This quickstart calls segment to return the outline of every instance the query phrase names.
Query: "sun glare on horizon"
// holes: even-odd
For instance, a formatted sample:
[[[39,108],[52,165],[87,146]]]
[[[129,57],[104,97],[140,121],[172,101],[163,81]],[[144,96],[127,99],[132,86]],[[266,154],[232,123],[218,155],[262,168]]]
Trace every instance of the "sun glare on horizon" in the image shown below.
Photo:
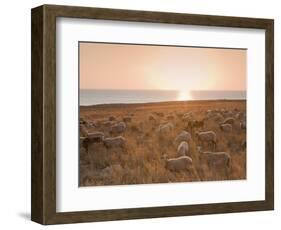
[[[191,94],[189,90],[180,90],[178,91],[177,100],[180,101],[185,101],[192,100],[192,98]]]

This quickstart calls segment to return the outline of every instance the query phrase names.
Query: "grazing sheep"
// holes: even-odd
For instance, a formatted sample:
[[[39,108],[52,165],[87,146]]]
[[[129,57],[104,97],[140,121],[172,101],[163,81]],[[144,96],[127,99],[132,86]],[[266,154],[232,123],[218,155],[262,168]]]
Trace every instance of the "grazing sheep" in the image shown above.
[[[215,114],[212,110],[207,110],[206,113],[206,115],[208,119],[212,118]]]
[[[185,113],[182,118],[182,121],[185,121],[183,122],[187,121],[187,122],[191,120],[193,117],[192,112],[187,112],[189,113]]]
[[[179,144],[179,145],[177,149],[177,155],[180,156],[187,156],[189,153],[189,146],[187,142],[183,141]]]
[[[213,131],[207,131],[203,132],[196,132],[195,135],[197,138],[200,144],[201,145],[205,143],[210,144],[212,144],[214,149],[216,147],[217,137],[215,132]]]
[[[224,152],[211,152],[207,151],[203,152],[201,151],[201,147],[198,147],[198,151],[200,155],[201,156],[199,156],[201,160],[206,160],[207,163],[209,167],[219,170],[222,169],[229,169],[230,167],[231,156],[228,153]]]
[[[126,129],[126,123],[124,122],[120,122],[116,124],[112,126],[111,127],[111,132],[114,133],[121,133],[125,131]]]
[[[121,136],[116,136],[118,137],[109,138],[105,138],[103,141],[104,145],[108,148],[117,147],[124,147],[125,142],[125,138]]]
[[[216,113],[213,118],[214,121],[219,122],[223,121],[224,118],[220,113]]]
[[[168,122],[168,123],[160,125],[157,130],[157,131],[161,136],[165,136],[169,134],[174,128],[174,125],[170,122]]]
[[[227,117],[231,117],[235,114],[231,111],[225,111],[223,114],[224,117],[229,118]]]
[[[83,136],[87,136],[88,132],[87,127],[86,129],[85,125],[80,125],[80,131]]]
[[[110,127],[116,123],[113,121],[101,121],[101,125],[105,127]]]
[[[114,164],[112,165],[107,167],[101,170],[100,174],[103,178],[106,177],[110,177],[117,173],[119,173],[123,171],[123,167],[119,164]]]
[[[221,130],[225,132],[232,132],[232,125],[230,124],[221,124],[220,127]]]
[[[239,120],[243,119],[244,115],[243,112],[238,112],[235,116],[236,119]]]
[[[166,159],[166,166],[165,164],[166,169],[170,170],[171,171],[178,171],[192,168],[192,159],[190,157],[186,156],[182,156],[177,158]]]
[[[102,132],[92,132],[87,134],[87,139],[88,137],[89,142],[99,142],[103,141],[104,137],[104,133]]]
[[[192,120],[188,122],[188,129],[191,130],[192,133],[194,129],[197,128],[203,128],[204,126],[204,122],[205,124],[204,120]]]
[[[84,184],[87,183],[91,184],[93,180],[102,180],[112,178],[113,175],[120,174],[123,170],[122,166],[119,164],[114,164],[110,166],[108,166],[106,167],[97,171],[90,171],[84,176],[83,181]]]
[[[230,118],[226,118],[221,124],[229,124],[233,125],[235,123],[235,119],[232,117],[228,117]]]
[[[176,138],[175,137],[174,144],[177,144],[183,141],[189,142],[191,139],[191,135],[190,133],[186,131],[182,131]]]
[[[79,121],[80,125],[86,125],[87,122],[82,118],[80,118],[80,123]]]
[[[128,116],[125,116],[123,119],[124,122],[131,122],[132,121],[132,117]]]
[[[246,130],[246,121],[242,121],[241,123],[240,121],[240,126],[241,130]]]

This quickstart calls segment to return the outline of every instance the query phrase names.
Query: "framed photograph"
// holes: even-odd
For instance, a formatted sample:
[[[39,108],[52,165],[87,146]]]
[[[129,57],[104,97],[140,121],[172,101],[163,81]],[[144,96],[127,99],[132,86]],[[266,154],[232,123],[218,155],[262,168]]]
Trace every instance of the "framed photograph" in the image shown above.
[[[51,5],[43,5],[32,10],[32,204],[31,219],[42,224],[52,224],[148,218],[268,210],[274,210],[274,42],[274,20],[268,19],[248,18],[110,9]]]

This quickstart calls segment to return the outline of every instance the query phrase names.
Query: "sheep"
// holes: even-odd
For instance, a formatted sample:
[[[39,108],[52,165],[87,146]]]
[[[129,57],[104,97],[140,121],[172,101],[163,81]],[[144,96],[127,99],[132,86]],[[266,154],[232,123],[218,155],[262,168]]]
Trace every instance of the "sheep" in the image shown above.
[[[238,112],[235,116],[236,119],[239,120],[243,119],[244,115],[242,112]]]
[[[186,122],[184,121],[190,121],[193,117],[192,112],[187,112],[189,113],[185,113],[182,118],[182,121]]]
[[[117,147],[124,147],[125,142],[125,138],[121,136],[116,136],[118,137],[109,138],[105,138],[103,141],[104,145],[108,148]]]
[[[224,117],[231,117],[235,114],[231,111],[225,111],[223,114]]]
[[[80,132],[83,136],[87,136],[88,132],[87,127],[86,129],[85,125],[80,125]]]
[[[216,113],[213,118],[213,120],[217,122],[221,122],[224,118],[220,113]]]
[[[225,132],[232,132],[232,125],[230,124],[221,124],[220,127],[221,130]]]
[[[240,129],[242,130],[246,130],[246,121],[242,121],[241,123],[240,121]]]
[[[191,158],[187,156],[180,156],[182,157],[166,159],[166,161],[165,168],[171,171],[178,171],[187,169],[191,169],[193,166],[192,162],[192,158]]]
[[[123,169],[123,167],[119,164],[113,164],[113,165],[105,167],[105,168],[95,171],[88,171],[82,180],[85,185],[86,182],[86,184],[90,183],[91,184],[94,179],[97,180],[102,180],[111,178],[114,175],[122,173]]]
[[[157,132],[161,135],[159,136],[164,136],[169,134],[174,128],[174,125],[170,122],[168,122],[168,123],[160,125],[157,130]]]
[[[235,119],[232,117],[228,117],[230,118],[226,118],[221,124],[229,124],[233,125],[235,123]]]
[[[189,146],[187,142],[183,141],[179,144],[179,145],[177,149],[177,155],[180,156],[187,156],[189,153]]]
[[[203,152],[201,151],[201,147],[198,147],[199,159],[201,160],[205,160],[207,163],[209,167],[219,170],[220,169],[227,169],[227,171],[230,167],[230,164],[231,158],[230,154],[226,152],[213,152],[207,151]]]
[[[195,135],[197,138],[200,144],[200,145],[204,143],[212,144],[214,149],[216,148],[217,138],[216,133],[213,131],[206,131],[204,132],[196,132]]]
[[[104,133],[102,132],[90,132],[92,133],[88,133],[87,136],[88,140],[91,142],[99,142],[103,141],[104,137]]]
[[[123,167],[119,164],[114,164],[110,166],[105,167],[107,168],[102,169],[100,173],[99,172],[99,176],[103,176],[101,177],[104,178],[110,177],[114,175],[116,175],[116,173],[121,173],[123,171]]]
[[[80,118],[80,122],[79,120],[80,125],[86,125],[87,122],[82,118]]]
[[[110,127],[116,123],[113,121],[100,121],[101,125],[105,127]]]
[[[175,137],[174,144],[177,144],[183,141],[189,142],[191,139],[191,135],[190,133],[186,131],[182,131],[176,138]]]
[[[112,126],[111,127],[111,133],[121,133],[125,131],[126,129],[126,123],[124,122],[120,122]]]
[[[203,128],[204,126],[204,122],[205,124],[204,120],[192,120],[188,122],[188,124],[187,128],[193,132],[194,128]]]
[[[132,121],[132,117],[128,116],[125,116],[123,119],[124,122],[131,122]]]
[[[213,117],[215,113],[211,110],[207,110],[206,113],[207,118],[212,118]]]

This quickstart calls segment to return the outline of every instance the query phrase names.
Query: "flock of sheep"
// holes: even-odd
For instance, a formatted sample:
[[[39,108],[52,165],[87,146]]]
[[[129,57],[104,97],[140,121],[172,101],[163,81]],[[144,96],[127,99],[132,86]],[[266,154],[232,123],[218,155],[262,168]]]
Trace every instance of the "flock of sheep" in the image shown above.
[[[117,149],[123,150],[123,154],[126,154],[127,143],[126,132],[135,133],[138,138],[138,142],[145,146],[146,144],[145,140],[153,137],[161,146],[161,158],[163,162],[163,167],[171,173],[190,171],[196,171],[194,161],[199,162],[206,165],[213,170],[223,171],[227,175],[231,168],[232,157],[228,150],[223,150],[219,147],[220,141],[218,137],[218,132],[222,135],[246,133],[246,113],[238,109],[229,110],[227,109],[215,109],[211,110],[200,111],[200,117],[196,111],[188,111],[184,113],[174,112],[170,112],[166,114],[163,112],[150,112],[143,121],[133,124],[135,113],[130,113],[120,117],[110,116],[105,119],[88,120],[84,118],[80,118],[80,153],[82,152],[89,155],[89,145],[97,143],[101,146],[108,150]],[[122,172],[122,166],[117,164],[109,165],[103,169],[101,169],[101,173],[105,173],[115,167]],[[246,151],[246,139],[244,138],[239,144],[235,143],[237,148]],[[145,133],[142,132],[144,125],[144,121],[150,127],[149,131]],[[212,131],[208,125],[210,121],[215,125]],[[165,149],[174,149],[175,153],[167,153]],[[231,139],[229,143],[231,147]],[[90,154],[98,154],[94,152]]]

